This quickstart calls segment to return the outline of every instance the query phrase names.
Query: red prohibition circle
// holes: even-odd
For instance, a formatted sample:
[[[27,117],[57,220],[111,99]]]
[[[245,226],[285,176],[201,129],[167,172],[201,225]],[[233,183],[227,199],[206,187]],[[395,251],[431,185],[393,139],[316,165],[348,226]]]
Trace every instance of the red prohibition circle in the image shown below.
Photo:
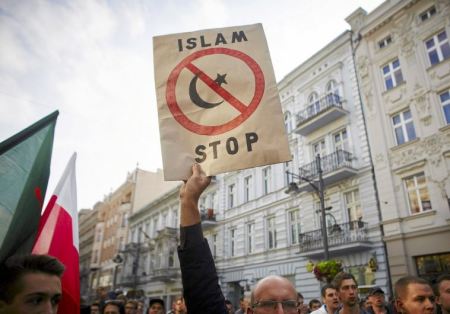
[[[227,48],[211,48],[199,51],[188,56],[184,59],[173,69],[168,78],[166,88],[166,99],[168,107],[176,121],[180,123],[185,128],[197,134],[204,135],[216,135],[224,133],[233,129],[242,124],[245,120],[249,118],[259,105],[264,93],[265,85],[264,75],[259,65],[248,55],[240,51]],[[186,68],[196,74],[203,74],[200,69],[196,68],[192,63],[196,59],[213,54],[225,54],[241,60],[248,66],[254,75],[255,87],[253,98],[248,106],[244,106],[229,93],[219,87],[213,85],[218,85],[210,79],[209,85],[217,92],[216,88],[221,90],[220,94],[226,101],[235,105],[241,113],[235,118],[221,125],[211,126],[202,125],[192,121],[183,113],[178,104],[176,98],[176,87],[177,81],[182,70]]]

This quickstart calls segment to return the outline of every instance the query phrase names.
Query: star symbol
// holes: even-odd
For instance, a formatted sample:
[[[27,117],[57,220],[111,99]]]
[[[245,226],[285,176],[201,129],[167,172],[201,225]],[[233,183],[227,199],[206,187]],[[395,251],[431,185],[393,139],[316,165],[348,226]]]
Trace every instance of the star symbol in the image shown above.
[[[227,84],[227,82],[225,78],[227,74],[219,75],[221,74],[217,73],[217,77],[216,77],[215,81],[220,87],[222,83]]]

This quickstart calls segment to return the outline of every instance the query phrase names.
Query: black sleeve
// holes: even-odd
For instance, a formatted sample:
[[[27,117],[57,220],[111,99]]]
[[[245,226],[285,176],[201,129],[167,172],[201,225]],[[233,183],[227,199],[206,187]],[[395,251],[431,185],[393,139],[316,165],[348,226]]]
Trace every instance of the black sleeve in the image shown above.
[[[213,258],[211,254],[207,240],[203,238],[201,223],[193,226],[185,227],[180,227],[180,245],[178,252],[182,276],[183,291],[188,314],[226,314],[225,300],[219,285]]]

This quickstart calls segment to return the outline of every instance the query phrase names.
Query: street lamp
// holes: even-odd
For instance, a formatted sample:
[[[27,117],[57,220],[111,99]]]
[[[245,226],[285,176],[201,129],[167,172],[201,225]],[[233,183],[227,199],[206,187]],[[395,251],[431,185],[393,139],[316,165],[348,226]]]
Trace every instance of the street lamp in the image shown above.
[[[318,193],[320,202],[321,222],[321,228],[323,241],[324,251],[324,259],[328,260],[329,258],[328,237],[326,227],[326,219],[324,195],[324,190],[325,188],[323,180],[323,173],[321,165],[321,158],[319,154],[317,154],[315,159],[319,178],[317,182],[314,181],[304,176],[286,171],[287,174],[304,181],[308,182],[314,190]],[[285,192],[288,194],[296,194],[300,192],[297,183],[291,182],[288,189]]]
[[[117,265],[115,265],[114,272],[113,281],[112,290],[115,291],[116,285],[117,273],[119,265],[123,262],[123,259],[121,255],[119,254],[118,254],[113,258],[113,262]]]

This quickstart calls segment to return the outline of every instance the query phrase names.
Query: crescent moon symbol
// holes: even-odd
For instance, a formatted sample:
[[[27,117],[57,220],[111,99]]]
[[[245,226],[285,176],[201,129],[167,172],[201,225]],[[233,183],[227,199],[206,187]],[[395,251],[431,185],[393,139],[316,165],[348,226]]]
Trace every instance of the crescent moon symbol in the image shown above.
[[[196,88],[196,83],[198,79],[198,78],[197,74],[191,81],[189,87],[189,95],[193,103],[200,107],[207,109],[210,109],[215,107],[223,103],[223,100],[219,102],[215,103],[210,103],[203,100],[199,95]]]

